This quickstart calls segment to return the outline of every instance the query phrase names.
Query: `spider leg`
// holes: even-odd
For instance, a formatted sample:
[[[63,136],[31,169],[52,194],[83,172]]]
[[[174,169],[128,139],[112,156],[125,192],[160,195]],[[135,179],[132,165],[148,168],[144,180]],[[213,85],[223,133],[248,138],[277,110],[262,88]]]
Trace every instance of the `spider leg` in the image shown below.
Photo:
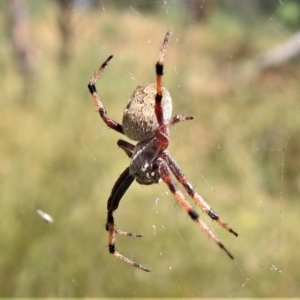
[[[180,122],[184,121],[193,120],[193,117],[192,116],[176,115],[169,120],[169,121],[164,124],[164,126],[171,126]]]
[[[157,127],[155,130],[154,134],[156,139],[153,139],[154,143],[156,144],[158,149],[160,150],[159,153],[163,152],[168,146],[169,144],[169,139],[167,134],[164,129],[165,128],[172,125],[176,124],[176,123],[193,119],[193,117],[189,116],[185,116],[177,115],[173,117],[169,120],[169,121],[162,125]],[[152,145],[152,142],[149,142],[149,147],[153,146]],[[156,157],[158,156],[154,156],[152,161],[156,160]],[[150,141],[152,139],[151,137]]]
[[[88,88],[98,109],[98,111],[101,117],[108,127],[120,133],[124,134],[123,128],[120,124],[109,118],[101,100],[97,92],[96,87],[95,85],[97,80],[104,69],[112,58],[114,56],[110,55],[106,60],[100,67],[89,82],[88,84]]]
[[[128,157],[131,158],[132,158],[133,153],[135,146],[128,142],[121,139],[119,141],[118,139],[117,145],[124,150]]]
[[[115,242],[115,233],[128,236],[141,237],[141,234],[128,233],[119,229],[115,229],[114,224],[114,220],[113,213],[118,207],[121,199],[127,190],[134,180],[134,177],[130,174],[128,166],[123,172],[118,179],[114,185],[110,196],[107,203],[107,217],[106,230],[108,231],[109,237],[108,235],[109,242],[108,246],[110,254],[111,254],[125,262],[135,267],[145,271],[150,272],[150,270],[133,261],[116,251]]]
[[[220,218],[218,215],[206,202],[195,190],[193,186],[188,182],[184,174],[179,167],[174,159],[168,152],[164,151],[162,155],[168,166],[178,181],[182,184],[186,191],[192,198],[195,202],[211,219],[215,221],[225,229],[231,233],[236,236],[238,236],[239,235],[222,220]]]
[[[162,47],[160,51],[158,59],[156,65],[156,84],[157,92],[155,98],[155,112],[159,126],[164,125],[164,118],[163,111],[161,103],[162,99],[162,85],[163,67],[163,63],[169,38],[171,32],[168,30],[164,39]]]
[[[170,190],[175,196],[177,200],[188,214],[191,218],[192,220],[196,222],[199,227],[222,249],[231,259],[234,259],[232,254],[229,251],[223,244],[219,239],[213,232],[203,221],[199,219],[199,215],[198,214],[191,206],[185,198],[181,191],[179,190],[178,189],[172,180],[166,162],[162,160],[159,165],[159,171],[162,179],[168,186]]]

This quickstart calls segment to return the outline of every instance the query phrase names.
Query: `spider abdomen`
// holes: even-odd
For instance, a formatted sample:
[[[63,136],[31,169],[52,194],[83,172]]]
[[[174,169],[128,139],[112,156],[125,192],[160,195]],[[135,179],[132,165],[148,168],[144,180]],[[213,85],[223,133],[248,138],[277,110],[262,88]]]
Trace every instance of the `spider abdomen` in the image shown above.
[[[129,100],[127,105],[124,111],[122,123],[123,129],[126,136],[133,140],[137,141],[141,141],[150,138],[153,134],[154,130],[158,127],[157,117],[156,117],[154,108],[155,106],[155,96],[157,92],[156,83],[145,83],[139,86],[138,86]],[[172,110],[172,100],[170,95],[166,88],[162,88],[163,93],[162,104],[163,114],[166,122],[171,118]]]

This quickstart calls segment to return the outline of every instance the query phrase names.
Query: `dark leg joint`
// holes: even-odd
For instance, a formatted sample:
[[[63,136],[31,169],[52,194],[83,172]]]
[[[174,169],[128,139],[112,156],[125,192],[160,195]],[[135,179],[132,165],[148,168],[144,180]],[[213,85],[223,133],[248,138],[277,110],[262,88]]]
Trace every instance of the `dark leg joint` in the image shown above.
[[[91,83],[89,83],[88,86],[88,88],[91,94],[94,95],[92,94],[97,93],[97,91],[95,85]]]
[[[188,211],[189,216],[195,221],[199,219],[199,214],[198,216],[197,212],[192,209]]]
[[[219,218],[218,214],[216,213],[211,209],[208,211],[208,215],[212,218],[210,219],[216,220],[220,219]]]
[[[108,213],[107,220],[105,228],[106,228],[106,231],[109,231],[111,225],[112,227],[114,224],[114,219],[112,215]]]
[[[103,108],[99,108],[99,113],[102,118],[107,115],[107,113],[105,109]]]
[[[162,76],[163,74],[163,65],[159,63],[157,63],[156,66],[156,74]]]
[[[162,99],[162,95],[161,94],[157,94],[155,97],[155,102],[157,103],[161,103]]]
[[[110,245],[108,246],[109,250],[110,255],[111,254],[115,253],[115,245],[113,244],[114,245]]]

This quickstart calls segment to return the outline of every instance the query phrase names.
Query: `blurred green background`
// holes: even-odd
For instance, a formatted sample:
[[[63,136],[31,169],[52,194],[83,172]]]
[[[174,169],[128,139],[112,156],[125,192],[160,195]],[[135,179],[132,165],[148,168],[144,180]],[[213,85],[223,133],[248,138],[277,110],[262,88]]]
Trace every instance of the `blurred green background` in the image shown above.
[[[300,109],[299,57],[266,67],[260,65],[262,54],[293,37],[300,25],[298,1],[196,1],[33,1],[14,0],[0,3],[0,68],[1,72],[0,165],[0,248],[0,296],[6,297],[296,297],[300,295],[299,251],[300,241],[299,226],[300,158]],[[123,254],[152,269],[152,273],[145,273],[126,264],[109,255],[105,228],[106,202],[114,182],[130,161],[116,143],[121,136],[104,125],[97,112],[86,86],[93,73],[111,53],[114,57],[96,85],[110,117],[119,122],[127,102],[138,84],[155,81],[154,65],[167,28],[172,31],[165,62],[164,83],[172,95],[175,114],[193,115],[194,120],[171,127],[171,142],[169,150],[196,189],[208,202],[239,234],[238,238],[233,237],[202,214],[201,218],[212,228],[237,259],[232,262],[190,220],[164,184],[144,187],[134,183],[124,197],[115,215],[117,227],[144,234],[138,239],[117,236],[117,249]],[[37,210],[45,211],[54,218],[54,224],[48,224],[37,214]]]

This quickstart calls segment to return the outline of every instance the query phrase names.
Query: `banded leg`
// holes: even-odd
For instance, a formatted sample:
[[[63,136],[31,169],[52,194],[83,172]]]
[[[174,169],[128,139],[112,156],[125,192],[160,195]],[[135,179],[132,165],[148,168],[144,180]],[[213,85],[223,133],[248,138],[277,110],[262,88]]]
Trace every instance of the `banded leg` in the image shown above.
[[[193,117],[192,116],[176,115],[169,120],[169,121],[164,124],[164,126],[171,126],[176,124],[180,122],[191,120],[193,120]]]
[[[180,190],[179,190],[171,179],[171,178],[166,162],[162,161],[161,162],[159,166],[159,171],[162,179],[168,186],[170,190],[175,196],[175,197],[194,222],[196,222],[199,227],[222,249],[231,259],[234,259],[232,254],[229,251],[212,231],[203,221],[199,219],[199,217],[198,213],[194,210],[193,209]]]
[[[150,270],[133,261],[116,251],[115,242],[115,234],[119,234],[127,236],[139,237],[143,236],[140,234],[130,233],[119,229],[115,229],[114,224],[114,220],[113,213],[118,207],[121,199],[127,190],[134,180],[134,178],[129,172],[129,167],[122,172],[118,179],[113,187],[112,191],[107,203],[107,210],[108,208],[107,217],[106,229],[108,232],[108,246],[110,254],[111,254],[125,262],[135,267],[145,271],[150,272]]]
[[[108,64],[108,63],[113,57],[111,54],[106,60],[100,67],[89,82],[88,84],[88,88],[98,109],[98,111],[101,117],[108,127],[120,133],[124,134],[123,128],[120,124],[109,118],[101,100],[97,92],[96,87],[95,85],[97,80],[104,69]]]
[[[182,184],[186,191],[192,198],[196,204],[197,205],[213,220],[215,221],[225,229],[231,233],[236,236],[238,236],[238,235],[233,229],[228,226],[229,225],[222,220],[221,220],[219,216],[195,190],[193,186],[188,182],[184,174],[180,169],[176,162],[171,156],[167,151],[163,152],[163,157],[166,161],[168,166],[178,181]]]
[[[164,125],[164,118],[163,111],[161,103],[162,99],[162,85],[163,67],[163,63],[169,38],[171,32],[168,30],[165,37],[162,47],[159,54],[158,60],[156,64],[156,78],[157,92],[155,98],[155,112],[159,126]]]

